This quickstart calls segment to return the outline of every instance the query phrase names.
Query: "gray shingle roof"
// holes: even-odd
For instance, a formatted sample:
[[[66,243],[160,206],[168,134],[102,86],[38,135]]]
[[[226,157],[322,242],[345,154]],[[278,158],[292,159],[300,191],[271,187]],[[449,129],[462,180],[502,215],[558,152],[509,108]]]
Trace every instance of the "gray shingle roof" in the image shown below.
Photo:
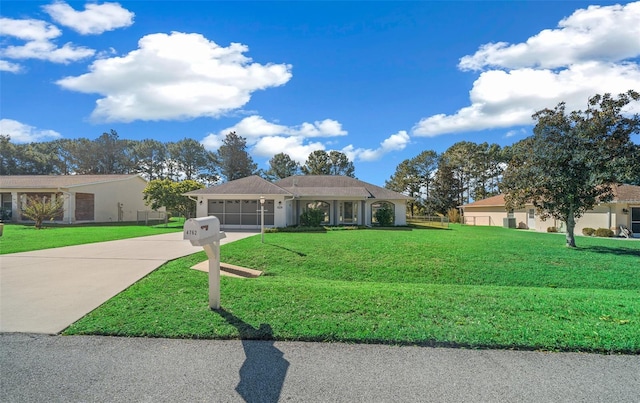
[[[207,188],[193,191],[185,194],[190,196],[205,195],[253,195],[257,194],[272,195],[282,195],[310,197],[338,197],[373,198],[394,200],[401,199],[409,199],[404,195],[353,178],[342,176],[328,176],[315,175],[293,176],[272,183],[258,176],[254,175]]]
[[[300,175],[288,177],[274,183],[297,195],[302,195],[306,188],[342,189],[349,188],[357,188],[364,189],[369,195],[362,195],[369,198],[386,199],[410,199],[407,196],[354,178],[344,176],[324,175]],[[348,196],[352,194],[344,194],[344,196]]]
[[[121,175],[12,175],[0,177],[0,188],[7,189],[18,189],[22,188],[37,189],[48,189],[67,188],[77,186],[126,180],[139,175],[123,174]]]
[[[286,190],[258,176],[255,175],[235,180],[207,188],[193,191],[186,193],[186,195],[243,195],[247,194],[284,195],[291,195]]]
[[[640,186],[626,185],[621,185],[614,189],[614,201],[623,202],[640,202]]]

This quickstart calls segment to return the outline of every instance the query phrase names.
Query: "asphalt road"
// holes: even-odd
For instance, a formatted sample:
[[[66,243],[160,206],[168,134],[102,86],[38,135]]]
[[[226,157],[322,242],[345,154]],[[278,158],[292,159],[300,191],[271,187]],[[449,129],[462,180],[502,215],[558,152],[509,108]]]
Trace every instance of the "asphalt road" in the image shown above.
[[[539,402],[640,402],[640,356],[504,351],[291,342],[182,340],[80,336],[55,336],[13,333],[0,334],[0,401],[5,402],[185,402]]]

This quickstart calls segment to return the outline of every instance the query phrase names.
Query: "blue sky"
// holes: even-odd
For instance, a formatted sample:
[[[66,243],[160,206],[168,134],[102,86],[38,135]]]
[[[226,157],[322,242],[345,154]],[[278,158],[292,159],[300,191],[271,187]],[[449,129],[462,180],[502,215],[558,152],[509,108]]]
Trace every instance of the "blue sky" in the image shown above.
[[[135,1],[109,2],[5,1],[0,2],[0,129],[16,143],[82,137],[93,139],[114,128],[123,139],[155,139],[165,142],[194,138],[214,152],[230,129],[247,139],[249,152],[262,169],[273,155],[283,151],[301,162],[316,149],[343,151],[354,161],[357,178],[382,186],[400,162],[430,148],[440,153],[458,141],[489,142],[507,146],[531,134],[531,113],[565,100],[569,109],[584,109],[588,96],[603,92],[617,93],[640,88],[640,2],[575,1],[291,2]]]

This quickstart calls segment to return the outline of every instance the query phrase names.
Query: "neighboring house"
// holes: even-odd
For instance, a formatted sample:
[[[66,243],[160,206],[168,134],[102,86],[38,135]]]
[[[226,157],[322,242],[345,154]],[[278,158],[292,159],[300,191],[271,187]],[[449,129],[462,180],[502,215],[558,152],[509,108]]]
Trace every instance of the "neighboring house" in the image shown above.
[[[264,196],[264,225],[270,227],[284,227],[300,224],[300,216],[306,208],[319,208],[325,211],[324,225],[372,225],[375,221],[374,212],[385,205],[394,211],[394,225],[406,225],[406,206],[407,196],[353,178],[342,176],[327,176],[305,175],[289,177],[272,183],[258,176],[252,176],[228,182],[215,186],[190,192],[185,195],[197,200],[197,217],[213,215],[219,218],[222,228],[260,228],[261,212],[260,198]]]
[[[29,197],[64,198],[64,212],[62,216],[56,217],[55,221],[64,223],[101,222],[137,221],[137,211],[150,209],[144,204],[143,191],[147,185],[147,181],[138,175],[127,175],[29,175],[5,176],[0,177],[0,201],[4,217],[14,222],[30,221],[21,215],[21,210]]]
[[[575,233],[580,234],[583,228],[611,228],[617,236],[621,225],[631,229],[636,237],[640,237],[640,186],[621,185],[614,188],[614,197],[612,201],[600,204],[593,209],[588,211],[576,221]],[[527,205],[525,208],[507,212],[505,206],[504,194],[499,195],[461,206],[466,224],[477,225],[503,226],[506,218],[515,218],[515,224],[518,228],[533,229],[537,231],[546,231],[548,227],[555,227],[562,232],[566,231],[566,223],[550,218],[545,221],[538,216],[533,205]]]

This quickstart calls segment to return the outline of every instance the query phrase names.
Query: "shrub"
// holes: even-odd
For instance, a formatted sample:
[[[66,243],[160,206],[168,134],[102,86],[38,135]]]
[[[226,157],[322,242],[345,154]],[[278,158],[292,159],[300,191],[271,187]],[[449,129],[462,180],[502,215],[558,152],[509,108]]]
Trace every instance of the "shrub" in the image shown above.
[[[447,216],[449,220],[450,223],[457,223],[461,222],[460,219],[460,215],[459,210],[455,208],[452,208],[447,211]]]
[[[587,227],[582,229],[582,234],[586,236],[593,236],[596,231],[595,229]]]
[[[549,233],[557,233],[558,231],[557,227],[553,226],[549,227],[547,229],[548,234]]]
[[[380,208],[375,212],[375,217],[379,226],[390,226],[393,222],[393,210],[388,207],[385,206]]]
[[[314,208],[310,208],[305,210],[302,214],[300,218],[301,225],[305,227],[319,227],[324,220],[325,214],[322,209]]]
[[[55,198],[55,199],[44,197],[40,198],[36,196],[27,198],[26,204],[22,210],[22,215],[34,221],[36,229],[41,229],[44,221],[47,220],[53,221],[56,217],[60,218],[63,214],[63,205],[64,201],[62,197]]]
[[[595,230],[595,236],[600,237],[613,237],[614,235],[613,231],[607,228],[597,228],[599,229]]]

